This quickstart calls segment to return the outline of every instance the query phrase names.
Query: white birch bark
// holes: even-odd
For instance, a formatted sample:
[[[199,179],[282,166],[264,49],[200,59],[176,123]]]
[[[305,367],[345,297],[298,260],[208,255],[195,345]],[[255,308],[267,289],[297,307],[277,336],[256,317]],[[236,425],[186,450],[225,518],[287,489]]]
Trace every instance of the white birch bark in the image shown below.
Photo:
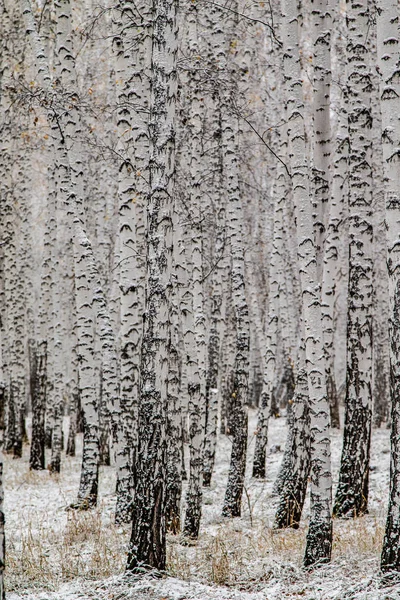
[[[200,44],[198,7],[193,4],[189,8],[187,19],[188,25],[188,47],[190,54],[190,64],[187,76],[187,83],[189,103],[188,110],[188,129],[190,141],[188,173],[189,183],[188,204],[189,212],[188,217],[190,230],[185,234],[186,242],[186,257],[187,279],[183,298],[185,306],[181,311],[184,322],[184,340],[186,363],[188,375],[188,394],[189,442],[190,462],[189,483],[186,498],[186,509],[184,527],[184,535],[196,540],[200,529],[202,493],[203,448],[205,433],[206,401],[206,378],[205,365],[207,344],[203,278],[204,234],[202,223],[207,210],[206,194],[202,184],[203,172],[202,154],[203,142],[203,128],[205,105],[200,76],[200,53],[204,50]]]
[[[346,400],[344,435],[339,481],[334,504],[334,514],[338,516],[359,516],[367,512],[372,398],[372,271],[373,267],[372,248],[372,178],[371,93],[372,87],[369,51],[365,41],[369,23],[368,1],[349,3],[347,13],[348,35],[347,54],[348,125],[349,129],[349,277],[348,300]]]
[[[303,302],[303,313],[305,333],[307,372],[310,404],[311,466],[310,497],[311,495],[310,520],[304,561],[305,567],[330,560],[332,543],[331,499],[332,487],[329,426],[330,422],[329,406],[327,400],[322,335],[320,293],[318,282],[316,252],[312,220],[312,207],[308,183],[308,165],[304,126],[302,117],[304,109],[302,91],[299,57],[297,21],[298,13],[296,3],[292,0],[284,0],[282,6],[283,42],[285,50],[284,61],[284,73],[286,81],[288,121],[289,151],[292,178],[294,203],[296,208],[299,267]]]
[[[330,51],[331,45],[330,41],[332,24],[330,0],[312,0],[311,5],[312,22],[313,64],[313,124],[314,128],[313,145],[313,171],[314,199],[316,211],[315,230],[317,249],[317,257],[320,279],[322,275],[322,258],[324,254],[324,250],[330,194],[330,162],[331,148],[330,113],[331,55]]]
[[[306,365],[305,344],[300,345],[296,385],[294,397],[290,402],[290,422],[287,442],[288,446],[285,450],[285,455],[279,476],[280,478],[275,485],[275,490],[279,495],[279,502],[275,516],[274,526],[279,529],[289,527],[298,528],[306,495],[307,486],[310,470],[310,427],[309,408],[308,385]]]
[[[103,292],[101,288],[90,242],[87,237],[82,219],[84,215],[83,204],[84,199],[82,159],[79,139],[81,130],[76,83],[75,65],[72,51],[70,5],[67,0],[58,2],[60,21],[57,33],[62,78],[61,83],[69,100],[68,111],[57,116],[57,129],[59,133],[54,145],[54,152],[60,164],[66,164],[62,149],[66,148],[70,175],[70,182],[68,212],[73,233],[76,288],[76,303],[77,319],[76,326],[79,357],[79,383],[85,422],[83,465],[77,507],[86,509],[97,502],[99,442],[98,444],[98,408],[95,393],[94,366],[94,327],[93,296],[95,295],[104,360],[109,368],[109,379],[104,381],[111,414],[115,420],[113,423],[113,431],[116,436],[119,429],[114,424],[118,423],[119,401],[115,347],[112,329]],[[46,94],[52,95],[51,79],[47,61],[36,27],[29,0],[23,0],[23,13],[27,35],[29,36],[37,68],[38,78]]]
[[[206,425],[203,456],[203,487],[210,487],[214,464],[217,440],[217,431],[218,413],[221,394],[219,388],[220,377],[223,366],[221,362],[221,348],[225,322],[226,303],[223,298],[227,291],[225,286],[228,271],[227,254],[225,246],[226,228],[226,209],[223,194],[218,194],[216,198],[216,219],[215,248],[213,257],[214,265],[211,282],[211,289],[210,332],[208,350],[208,366],[206,384]],[[218,177],[215,183],[218,189],[222,188],[222,180]],[[220,119],[215,105],[213,111],[215,116]],[[217,161],[220,161],[220,153],[218,152]]]
[[[225,401],[225,409],[229,410],[229,425],[232,436],[232,446],[230,467],[222,514],[227,517],[240,516],[246,462],[248,417],[246,405],[248,398],[250,326],[245,284],[244,248],[242,236],[244,229],[241,192],[239,182],[239,128],[238,119],[232,110],[237,84],[229,53],[230,44],[235,33],[236,22],[232,12],[222,18],[220,8],[210,7],[210,19],[212,23],[211,41],[213,54],[221,76],[226,77],[228,84],[221,87],[219,92],[221,105],[221,143],[223,178],[226,197],[226,211],[227,233],[229,239],[230,261],[230,275],[231,297],[233,312],[234,340],[232,372],[225,366],[224,384],[229,396],[229,404]],[[220,26],[223,21],[226,27]]]
[[[390,391],[392,426],[391,441],[391,462],[390,485],[388,511],[381,560],[381,568],[385,573],[400,570],[399,544],[400,540],[400,445],[400,406],[399,402],[400,376],[400,269],[399,253],[400,241],[399,235],[400,227],[400,76],[400,31],[398,2],[394,0],[382,0],[378,4],[377,31],[378,61],[380,76],[380,96],[382,120],[382,139],[385,192],[389,285],[390,318],[389,325],[390,353]]]
[[[56,164],[56,190],[51,190],[48,196],[50,225],[52,231],[51,258],[51,298],[52,338],[51,342],[52,364],[52,387],[51,400],[53,413],[52,418],[51,459],[48,466],[50,471],[59,473],[61,468],[62,432],[64,406],[63,405],[63,358],[61,318],[61,272],[60,268],[61,252],[61,238],[60,229],[59,206],[67,201],[67,195],[69,187],[69,169],[67,157],[61,147],[61,152],[64,156],[64,162]]]
[[[373,404],[373,423],[375,427],[380,427],[384,423],[389,426],[390,400],[390,356],[389,329],[390,315],[388,290],[389,286],[389,279],[387,265],[387,241],[385,217],[385,209],[384,174],[382,144],[382,129],[378,67],[371,72],[373,87],[371,98],[371,109],[373,126],[372,131],[372,179],[374,204],[373,217],[373,279],[374,283],[373,298],[373,332],[372,336],[373,352],[373,388],[372,392]],[[370,50],[373,57],[377,56],[376,39],[376,25],[374,21],[371,28],[370,43]]]
[[[188,249],[192,250],[193,236],[189,236],[189,244],[185,243],[183,229],[177,221],[175,231],[175,237],[179,249],[175,251],[175,256],[179,258],[176,262],[183,271],[180,284],[179,306],[182,323],[184,357],[183,361],[187,377],[188,400],[187,413],[189,424],[188,436],[190,459],[189,483],[186,498],[186,510],[184,524],[184,535],[194,539],[198,537],[201,515],[202,489],[202,469],[201,454],[204,437],[204,399],[201,395],[201,386],[199,366],[199,355],[196,344],[193,281],[193,267],[191,270],[191,260],[187,257]]]
[[[50,331],[48,323],[51,312],[51,291],[53,270],[52,266],[55,222],[53,211],[54,207],[55,183],[54,179],[55,173],[55,167],[54,160],[49,156],[51,164],[48,170],[48,185],[47,204],[45,212],[46,218],[46,223],[44,235],[44,244],[41,268],[40,297],[39,297],[37,342],[34,349],[36,362],[31,394],[32,408],[32,433],[30,455],[30,469],[43,469],[45,465],[45,415],[49,384],[48,383],[48,355]]]
[[[152,47],[152,74],[149,122],[151,155],[150,166],[150,191],[147,203],[147,223],[146,227],[147,251],[145,319],[141,349],[138,443],[135,501],[133,509],[133,524],[127,566],[128,571],[144,568],[165,569],[166,557],[165,489],[166,485],[166,421],[169,363],[169,347],[171,335],[170,312],[172,258],[172,239],[174,152],[174,130],[176,99],[177,8],[175,0],[157,0],[154,5]]]
[[[181,359],[179,351],[180,328],[178,287],[180,279],[180,263],[176,261],[175,242],[174,245],[174,274],[170,313],[171,327],[171,337],[169,355],[169,369],[167,385],[167,463],[165,512],[166,516],[166,531],[177,535],[181,529],[182,468],[182,422],[180,393],[181,385]],[[176,231],[174,227],[174,239]]]
[[[339,257],[341,241],[341,230],[343,218],[343,206],[347,206],[348,188],[348,132],[346,91],[344,90],[342,99],[339,105],[335,141],[336,146],[333,153],[333,166],[331,196],[328,225],[325,243],[322,289],[322,315],[324,347],[325,352],[327,387],[328,397],[331,409],[331,421],[332,427],[340,427],[338,398],[335,377],[335,361],[334,340],[335,328],[334,317],[335,299],[337,295],[337,280],[340,268]]]
[[[317,248],[317,259],[319,271],[319,277],[322,281],[322,310],[324,346],[326,365],[326,379],[328,399],[331,409],[331,426],[340,427],[333,359],[333,309],[334,305],[337,258],[337,250],[332,244],[332,239],[337,221],[337,212],[331,216],[331,212],[337,207],[337,202],[333,202],[331,191],[332,184],[330,171],[331,161],[330,93],[331,77],[331,40],[332,20],[331,11],[333,7],[328,0],[317,0],[312,7],[313,55],[313,114],[314,118],[313,157],[313,173],[314,193],[316,209],[315,229]],[[329,248],[327,245],[329,235]]]
[[[144,296],[145,255],[144,238],[145,203],[148,192],[149,170],[149,134],[147,125],[150,95],[150,71],[152,26],[151,3],[145,2],[140,3],[120,1],[115,9],[115,35],[113,43],[116,64],[117,98],[118,152],[121,157],[119,172],[119,239],[120,340],[121,414],[126,433],[126,445],[121,454],[118,476],[116,522],[127,522],[131,520],[134,485],[134,467],[137,444],[137,409],[139,382],[140,350]]]
[[[22,456],[23,425],[25,406],[25,375],[26,365],[24,336],[25,332],[25,313],[24,280],[20,259],[21,247],[19,236],[19,217],[17,213],[22,182],[23,175],[21,171],[26,162],[23,152],[24,148],[19,140],[19,125],[15,131],[15,113],[12,98],[7,90],[13,75],[13,69],[23,70],[23,44],[17,33],[21,24],[19,13],[12,4],[2,3],[2,20],[1,73],[2,87],[0,100],[2,112],[0,162],[2,176],[0,186],[2,202],[1,211],[2,215],[2,235],[7,241],[4,247],[3,256],[4,300],[5,304],[3,315],[5,323],[7,349],[6,422],[4,445],[4,451],[13,453],[16,458]],[[22,157],[24,159],[19,169],[19,162]],[[17,171],[12,167],[15,163],[17,167]]]
[[[285,196],[275,198],[273,238],[269,274],[270,280],[268,302],[268,316],[266,342],[266,349],[263,384],[260,400],[260,406],[257,424],[256,442],[253,466],[253,478],[265,478],[266,447],[268,440],[268,423],[271,410],[274,382],[275,384],[276,359],[278,338],[279,316],[279,301],[282,283],[281,277],[282,273],[282,255],[283,204],[285,201]]]

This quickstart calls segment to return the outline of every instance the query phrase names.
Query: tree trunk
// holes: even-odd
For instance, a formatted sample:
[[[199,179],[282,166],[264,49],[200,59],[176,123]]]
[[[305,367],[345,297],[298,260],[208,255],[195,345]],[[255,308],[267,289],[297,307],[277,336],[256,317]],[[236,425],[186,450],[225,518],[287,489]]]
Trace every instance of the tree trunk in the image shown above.
[[[306,495],[307,485],[310,472],[310,422],[307,374],[305,360],[305,348],[303,343],[300,348],[300,355],[295,394],[291,404],[291,426],[288,435],[288,446],[285,450],[285,455],[283,461],[281,479],[278,487],[276,483],[275,488],[279,488],[279,502],[275,517],[275,527],[280,529],[288,527],[298,528]]]
[[[125,431],[125,443],[118,460],[116,523],[131,522],[135,480],[134,467],[137,449],[137,416],[138,408],[140,347],[143,325],[144,281],[145,277],[144,254],[145,205],[148,192],[149,170],[149,146],[148,117],[150,94],[150,63],[151,59],[152,3],[144,2],[120,1],[116,7],[113,46],[117,77],[117,124],[119,136],[118,149],[121,160],[118,177],[119,221],[120,354],[121,404],[121,417]]]
[[[45,418],[46,396],[46,380],[47,372],[46,368],[47,350],[47,345],[46,341],[42,340],[31,347],[31,356],[30,373],[32,412],[32,433],[29,465],[31,470],[39,470],[45,468]]]
[[[349,155],[349,277],[348,300],[346,398],[345,424],[339,481],[334,506],[334,515],[341,517],[355,517],[367,513],[371,425],[372,383],[372,273],[373,266],[372,253],[372,165],[371,118],[371,75],[368,49],[365,45],[366,35],[369,25],[368,0],[349,5],[347,16],[348,30],[348,49]]]
[[[227,485],[222,512],[223,516],[230,517],[240,516],[246,463],[248,424],[247,408],[249,365],[249,345],[250,331],[248,307],[246,297],[244,274],[244,253],[242,239],[242,222],[241,199],[238,177],[238,126],[236,118],[229,113],[229,100],[225,97],[222,112],[222,137],[223,167],[226,179],[227,207],[227,217],[231,255],[231,279],[232,301],[234,312],[235,336],[234,362],[232,374],[230,426],[231,424],[232,444],[231,459]]]
[[[332,488],[330,449],[330,412],[326,394],[325,367],[323,355],[320,291],[318,287],[317,260],[313,228],[311,199],[309,194],[307,153],[303,118],[304,110],[302,91],[297,28],[298,11],[295,0],[284,0],[282,6],[284,53],[284,70],[286,81],[289,143],[289,154],[291,165],[294,203],[296,210],[298,251],[303,307],[306,350],[306,359],[310,408],[310,432],[311,444],[310,448],[311,470],[310,495],[311,499],[310,520],[304,562],[306,567],[330,561],[332,544],[331,500]]]
[[[252,474],[254,478],[265,478],[266,458],[266,450],[268,439],[268,423],[271,412],[273,391],[275,381],[279,318],[279,301],[282,282],[281,279],[283,272],[281,267],[282,255],[283,204],[285,200],[285,196],[275,199],[273,242],[269,275],[270,279],[268,305],[268,317],[266,343],[266,352],[264,370],[263,386],[260,401],[260,406],[257,424],[256,440]]]
[[[128,554],[127,571],[145,568],[165,569],[166,559],[165,491],[166,485],[166,445],[167,382],[169,370],[169,347],[171,334],[170,313],[172,254],[173,175],[174,171],[174,125],[176,94],[177,7],[174,0],[158,0],[154,5],[152,51],[152,93],[150,103],[150,132],[151,150],[150,173],[150,193],[148,198],[146,236],[147,241],[146,310],[141,350],[140,389],[139,403],[137,473],[132,532]]]
[[[381,559],[381,570],[386,573],[400,571],[400,422],[400,267],[398,250],[399,246],[400,206],[400,83],[398,73],[400,58],[400,35],[398,21],[395,16],[399,16],[398,3],[394,0],[383,0],[378,4],[377,31],[377,40],[380,74],[380,97],[381,103],[386,215],[389,285],[390,318],[389,323],[390,359],[390,393],[392,426],[391,437],[391,457],[389,503]]]

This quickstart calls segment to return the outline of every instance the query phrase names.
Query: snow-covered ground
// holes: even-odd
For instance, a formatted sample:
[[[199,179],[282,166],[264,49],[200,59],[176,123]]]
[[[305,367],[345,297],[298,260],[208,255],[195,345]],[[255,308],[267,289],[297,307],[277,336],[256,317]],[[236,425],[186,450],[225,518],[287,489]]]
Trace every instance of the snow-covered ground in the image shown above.
[[[123,574],[130,528],[113,525],[115,474],[113,467],[101,467],[99,507],[91,512],[78,512],[66,510],[76,497],[79,481],[81,439],[78,440],[78,458],[65,458],[61,475],[55,476],[46,471],[37,473],[29,473],[27,449],[22,462],[5,457],[5,507],[6,515],[8,600],[126,600],[130,599],[157,600],[278,600],[282,598],[382,600],[400,599],[400,586],[382,587],[379,575],[379,557],[384,527],[389,475],[389,432],[385,429],[373,431],[370,483],[370,514],[360,519],[334,522],[333,560],[330,565],[310,573],[301,569],[309,508],[305,505],[303,525],[296,531],[273,531],[272,525],[276,501],[270,493],[282,458],[286,434],[285,418],[271,419],[266,481],[255,481],[250,478],[256,421],[255,410],[250,415],[248,465],[242,518],[228,521],[220,516],[229,466],[230,440],[222,435],[218,443],[216,469],[211,488],[204,491],[202,527],[199,542],[195,545],[182,545],[179,535],[168,539],[168,574],[161,578],[126,578]],[[341,448],[341,434],[333,432],[333,467],[335,484],[337,480]]]

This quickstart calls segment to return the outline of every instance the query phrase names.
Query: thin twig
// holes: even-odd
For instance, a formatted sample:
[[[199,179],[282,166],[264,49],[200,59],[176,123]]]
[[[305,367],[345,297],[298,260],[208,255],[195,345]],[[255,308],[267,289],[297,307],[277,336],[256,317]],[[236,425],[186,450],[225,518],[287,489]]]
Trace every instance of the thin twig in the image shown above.
[[[246,486],[244,484],[244,489],[246,496],[248,505],[250,520],[250,524],[252,528],[253,526],[253,522],[252,509],[249,494]]]
[[[269,28],[273,36],[279,47],[282,47],[282,42],[277,38],[273,27],[268,23],[259,19],[251,17],[228,7],[212,1],[213,0],[202,0],[202,1],[215,6],[223,10],[225,10],[242,17],[250,21],[254,22],[259,23]]]
[[[267,148],[279,161],[284,167],[289,177],[291,177],[291,174],[286,164],[265,141],[263,135],[261,135],[249,120],[243,115],[239,113],[239,115],[250,127],[257,136],[263,143]]]
[[[40,32],[41,26],[44,13],[45,10],[48,3],[48,0],[45,0],[43,7],[41,11],[40,17],[38,25],[38,35]]]

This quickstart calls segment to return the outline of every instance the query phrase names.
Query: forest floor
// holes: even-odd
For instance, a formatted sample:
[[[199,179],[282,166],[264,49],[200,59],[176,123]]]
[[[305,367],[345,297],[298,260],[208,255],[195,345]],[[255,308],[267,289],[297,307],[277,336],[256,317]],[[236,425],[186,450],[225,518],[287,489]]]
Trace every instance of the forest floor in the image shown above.
[[[242,517],[228,521],[220,517],[229,467],[230,439],[220,435],[217,452],[216,472],[210,489],[204,490],[202,527],[199,542],[191,546],[182,545],[180,536],[169,536],[167,576],[162,578],[126,578],[124,571],[130,528],[114,526],[113,519],[115,500],[115,470],[111,467],[101,467],[98,509],[88,512],[71,511],[66,508],[75,500],[79,482],[82,438],[78,435],[77,458],[64,458],[61,476],[51,475],[48,471],[29,473],[27,446],[22,461],[5,456],[5,500],[7,557],[6,580],[8,600],[275,600],[286,598],[353,600],[400,599],[400,585],[387,588],[380,587],[379,558],[384,530],[389,478],[390,445],[387,429],[373,430],[370,482],[369,514],[357,520],[334,520],[333,560],[330,565],[311,572],[303,571],[302,564],[309,507],[306,503],[301,527],[297,530],[274,531],[272,527],[276,500],[272,495],[272,488],[283,455],[286,433],[285,418],[272,419],[270,423],[269,448],[266,480],[256,481],[250,477],[257,414],[252,410],[250,415],[248,465]],[[337,483],[341,446],[341,434],[334,431],[332,444],[334,483]]]

